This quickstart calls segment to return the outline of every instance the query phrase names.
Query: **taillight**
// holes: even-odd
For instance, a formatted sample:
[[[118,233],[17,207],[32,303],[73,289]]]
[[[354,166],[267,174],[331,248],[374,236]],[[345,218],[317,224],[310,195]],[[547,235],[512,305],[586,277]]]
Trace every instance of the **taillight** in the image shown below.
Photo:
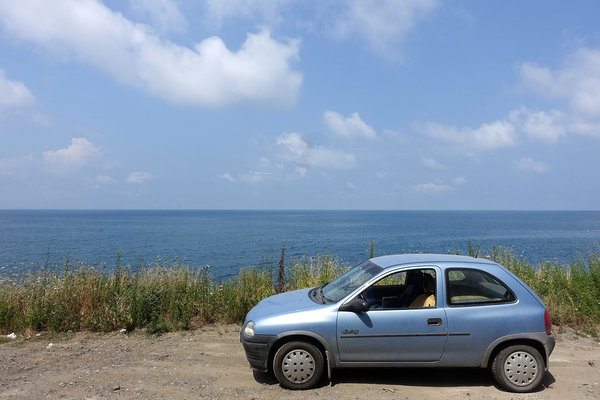
[[[545,330],[546,334],[550,335],[551,333],[551,320],[550,315],[547,309],[546,308],[544,317],[545,321]]]

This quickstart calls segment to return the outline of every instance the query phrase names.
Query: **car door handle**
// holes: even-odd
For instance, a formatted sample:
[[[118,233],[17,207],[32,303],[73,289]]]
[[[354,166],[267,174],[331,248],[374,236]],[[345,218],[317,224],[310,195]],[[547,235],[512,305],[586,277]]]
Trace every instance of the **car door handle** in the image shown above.
[[[442,324],[442,319],[440,318],[431,318],[427,320],[427,324],[430,326],[441,326]]]

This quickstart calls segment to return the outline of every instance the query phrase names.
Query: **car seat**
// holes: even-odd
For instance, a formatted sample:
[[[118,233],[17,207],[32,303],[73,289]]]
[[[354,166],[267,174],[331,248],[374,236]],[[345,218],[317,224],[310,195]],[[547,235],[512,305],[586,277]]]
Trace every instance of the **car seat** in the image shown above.
[[[435,307],[436,303],[435,294],[435,287],[436,283],[434,278],[428,274],[423,274],[422,285],[423,292],[414,299],[410,304],[409,308],[414,308]]]

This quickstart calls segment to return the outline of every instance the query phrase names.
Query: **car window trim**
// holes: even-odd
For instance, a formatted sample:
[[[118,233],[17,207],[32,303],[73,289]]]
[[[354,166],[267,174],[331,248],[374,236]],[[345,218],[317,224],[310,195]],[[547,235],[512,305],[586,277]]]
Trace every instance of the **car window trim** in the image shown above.
[[[487,306],[500,305],[513,304],[518,302],[518,298],[515,292],[502,280],[496,276],[482,269],[469,267],[453,267],[445,269],[444,277],[445,279],[446,306],[451,308],[458,307]],[[449,273],[452,271],[459,271],[462,270],[471,270],[479,272],[491,277],[498,282],[511,293],[514,299],[511,301],[504,300],[494,301],[482,301],[457,304],[453,304],[451,300],[451,294],[449,288]]]
[[[438,294],[438,282],[441,276],[442,269],[437,264],[424,264],[422,265],[405,265],[398,268],[393,268],[378,279],[372,278],[372,282],[366,282],[363,289],[359,291],[356,295],[350,297],[351,299],[356,297],[380,281],[394,274],[414,270],[433,270],[435,274],[436,288],[436,305],[433,307],[415,307],[379,308],[372,308],[367,312],[378,311],[392,311],[415,310],[431,309],[431,310],[443,308],[440,305]]]

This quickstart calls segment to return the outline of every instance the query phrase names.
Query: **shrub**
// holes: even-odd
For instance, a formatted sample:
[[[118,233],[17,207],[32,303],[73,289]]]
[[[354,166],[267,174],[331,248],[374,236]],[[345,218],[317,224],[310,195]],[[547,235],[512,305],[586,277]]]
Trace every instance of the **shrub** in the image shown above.
[[[159,333],[172,330],[191,329],[207,324],[241,322],[249,310],[261,300],[275,293],[276,285],[285,282],[284,291],[321,285],[334,279],[349,268],[336,254],[326,253],[314,257],[302,256],[285,265],[285,278],[276,282],[272,267],[266,266],[244,268],[228,281],[214,281],[207,267],[195,269],[175,260],[161,260],[133,272],[127,267],[116,266],[113,270],[68,260],[59,271],[46,268],[15,278],[0,278],[0,333],[49,330],[57,332],[82,330],[91,331],[111,331],[125,328],[129,330],[144,328],[150,333]],[[477,250],[476,255],[490,258],[505,266],[526,282],[545,301],[555,325],[567,325],[584,332],[596,334],[600,323],[600,255],[592,254],[586,259],[577,260],[565,265],[549,262],[534,266],[508,250],[495,246],[490,253]]]

